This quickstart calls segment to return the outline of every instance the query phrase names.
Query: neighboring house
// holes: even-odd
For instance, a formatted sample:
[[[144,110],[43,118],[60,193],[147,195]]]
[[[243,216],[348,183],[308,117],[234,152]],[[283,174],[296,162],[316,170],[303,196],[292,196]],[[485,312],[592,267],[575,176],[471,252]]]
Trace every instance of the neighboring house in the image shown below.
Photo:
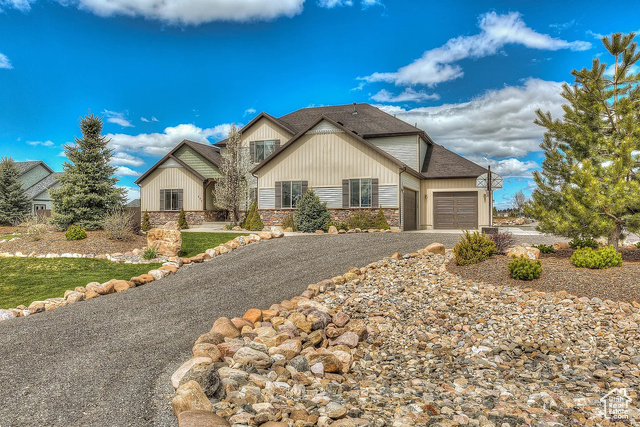
[[[28,198],[32,201],[32,207],[31,212],[35,213],[39,211],[51,210],[52,206],[52,199],[49,193],[50,189],[59,187],[60,184],[58,179],[62,173],[56,173],[47,165],[42,161],[28,161],[24,162],[14,162],[20,173],[19,178]]]
[[[408,230],[421,229],[471,229],[490,225],[489,197],[486,190],[476,188],[476,178],[487,172],[484,168],[434,143],[425,132],[367,103],[302,109],[278,118],[262,113],[241,129],[242,143],[255,163],[252,173],[256,178],[252,183],[252,197],[257,198],[259,213],[265,225],[279,224],[285,215],[293,211],[305,190],[311,187],[327,205],[334,219],[345,220],[350,213],[364,209],[382,209],[390,225]],[[205,218],[209,208],[209,194],[219,173],[220,154],[215,147],[184,141],[135,182],[140,184],[142,210],[156,211],[159,205],[164,212],[152,212],[163,220],[168,219],[167,211],[172,212],[172,218],[181,207],[192,212],[192,217]],[[216,146],[224,151],[227,141],[220,141]]]

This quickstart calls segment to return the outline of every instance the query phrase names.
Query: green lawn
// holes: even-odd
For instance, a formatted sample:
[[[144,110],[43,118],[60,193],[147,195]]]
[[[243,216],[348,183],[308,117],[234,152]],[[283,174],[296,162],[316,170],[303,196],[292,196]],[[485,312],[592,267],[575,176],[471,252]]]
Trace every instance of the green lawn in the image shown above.
[[[3,235],[5,236],[0,236],[0,240],[9,240],[17,236],[15,235]]]
[[[78,286],[84,286],[91,281],[104,282],[114,278],[127,280],[161,266],[161,264],[126,264],[114,263],[107,260],[62,258],[45,259],[41,258],[0,258],[0,308],[11,308],[21,304],[27,305],[36,300],[41,300],[54,297],[62,297],[66,289],[73,289]]]
[[[239,236],[245,236],[249,234],[245,233],[219,233],[197,232],[182,232],[182,250],[180,254],[183,257],[191,257],[203,253],[208,249],[213,248],[219,245],[227,242]]]

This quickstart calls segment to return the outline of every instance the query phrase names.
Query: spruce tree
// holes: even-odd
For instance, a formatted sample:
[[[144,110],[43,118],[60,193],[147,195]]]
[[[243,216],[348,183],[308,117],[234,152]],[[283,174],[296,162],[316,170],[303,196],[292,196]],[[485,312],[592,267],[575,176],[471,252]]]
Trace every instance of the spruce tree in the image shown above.
[[[189,227],[186,217],[186,216],[185,212],[183,208],[181,208],[178,218],[178,224],[181,230],[182,229],[188,229]]]
[[[149,215],[148,211],[145,211],[142,217],[141,228],[141,230],[145,232],[150,230],[151,228],[150,218]]]
[[[568,237],[606,237],[616,248],[624,230],[640,231],[640,179],[638,175],[640,163],[640,89],[638,85],[639,75],[631,72],[640,58],[640,53],[636,53],[637,44],[633,41],[635,33],[624,35],[617,33],[601,40],[614,61],[610,67],[594,58],[591,69],[573,70],[574,82],[572,86],[564,85],[562,95],[567,101],[562,119],[553,119],[549,113],[538,111],[535,123],[547,129],[541,146],[545,155],[541,172],[533,172],[537,187],[524,213],[540,221],[538,230]]]
[[[31,207],[31,203],[26,194],[21,182],[19,180],[19,172],[12,158],[8,157],[3,157],[0,161],[0,225],[11,225],[22,220],[29,212]]]
[[[66,229],[73,224],[89,229],[100,229],[103,218],[108,211],[123,206],[126,200],[125,190],[116,187],[118,180],[114,175],[116,168],[110,165],[110,161],[113,156],[113,150],[107,148],[109,140],[102,136],[102,119],[90,113],[79,120],[82,138],[75,138],[75,145],[64,144],[65,154],[70,161],[63,164],[64,174],[60,177],[61,187],[49,191],[53,200],[53,211],[51,221],[60,229]]]

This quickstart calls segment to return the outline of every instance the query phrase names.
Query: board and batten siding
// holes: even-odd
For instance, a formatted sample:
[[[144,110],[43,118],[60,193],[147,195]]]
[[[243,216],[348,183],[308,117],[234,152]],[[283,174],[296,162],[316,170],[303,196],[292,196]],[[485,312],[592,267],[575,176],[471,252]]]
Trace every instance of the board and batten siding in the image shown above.
[[[433,229],[434,224],[433,211],[434,208],[433,203],[434,193],[439,191],[452,192],[459,191],[463,192],[474,191],[478,191],[478,227],[485,227],[489,226],[489,203],[486,190],[480,190],[476,188],[476,178],[462,178],[458,179],[444,179],[422,180],[422,194],[428,197],[423,201],[420,213],[422,228]]]
[[[379,178],[379,185],[397,185],[399,169],[398,165],[345,132],[335,132],[331,133],[320,133],[304,135],[272,161],[257,172],[259,188],[275,188],[275,181],[290,181],[307,180],[309,187],[337,187],[341,188],[343,179],[359,178]]]
[[[203,157],[188,146],[184,146],[175,153],[175,157],[176,157],[188,165],[206,178],[218,178],[222,177],[217,167]]]
[[[286,130],[267,119],[262,118],[254,124],[242,134],[242,146],[249,148],[249,142],[255,141],[272,140],[280,140],[282,145],[290,139],[292,135]]]
[[[416,170],[419,170],[420,165],[418,143],[416,135],[409,135],[405,136],[386,137],[374,138],[368,138],[367,140],[378,147],[407,165]]]
[[[187,211],[201,211],[203,208],[203,182],[195,175],[183,167],[159,167],[142,181],[140,186],[141,200],[141,211],[160,211],[160,189],[183,189],[183,208]]]

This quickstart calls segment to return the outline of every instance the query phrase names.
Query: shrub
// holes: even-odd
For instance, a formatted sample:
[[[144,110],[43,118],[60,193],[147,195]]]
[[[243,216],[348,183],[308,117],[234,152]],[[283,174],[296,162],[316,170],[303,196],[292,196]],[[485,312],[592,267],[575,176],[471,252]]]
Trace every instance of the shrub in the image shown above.
[[[331,225],[335,226],[337,230],[348,230],[349,228],[348,224],[345,222],[337,222],[332,220],[328,223],[328,227],[333,226]]]
[[[637,242],[635,245],[636,248],[640,249],[640,242]]]
[[[133,216],[123,209],[114,209],[106,214],[103,220],[102,227],[106,232],[108,239],[123,241],[130,240],[133,236],[134,231],[132,225]]]
[[[298,231],[298,230],[295,223],[294,214],[292,213],[287,213],[283,218],[281,222],[281,226],[285,229],[290,228],[294,231]]]
[[[495,242],[496,246],[496,250],[498,254],[504,254],[508,248],[512,246],[515,242],[512,232],[498,232],[494,233],[490,233],[486,235]]]
[[[247,230],[256,231],[263,231],[264,225],[257,211],[257,205],[255,200],[251,207],[247,213],[241,225],[241,227]]]
[[[83,227],[76,225],[72,225],[71,224],[65,233],[65,237],[68,241],[79,240],[85,239],[87,236],[85,229]]]
[[[151,229],[150,217],[149,216],[148,211],[145,211],[142,218],[141,229],[141,230],[146,232],[147,231]]]
[[[330,214],[326,206],[326,203],[322,203],[313,190],[309,189],[302,197],[297,206],[294,218],[297,229],[304,232],[314,232],[317,230],[327,230],[327,225],[331,219]]]
[[[598,249],[599,247],[598,243],[592,238],[574,238],[569,242],[569,246],[574,249],[587,248]]]
[[[367,210],[360,210],[350,214],[347,219],[346,222],[349,228],[349,229],[353,229],[358,228],[365,230],[366,229],[374,228],[374,218],[371,211]]]
[[[374,228],[377,229],[390,229],[390,226],[385,217],[382,208],[380,208],[374,220]]]
[[[150,248],[152,247],[145,249],[144,253],[143,251],[142,257],[146,260],[151,260],[156,258],[158,252],[156,248]]]
[[[532,247],[539,249],[542,254],[550,254],[555,253],[555,248],[551,245],[541,244],[537,245],[533,244]]]
[[[42,236],[52,230],[53,226],[50,225],[46,217],[41,217],[37,215],[27,217],[25,221],[21,223],[22,228],[19,234],[22,238],[25,238],[34,241],[42,240]]]
[[[181,208],[178,218],[178,224],[181,230],[182,229],[188,229],[189,227],[188,223],[186,219],[186,215],[183,208]]]
[[[461,240],[454,248],[454,253],[456,261],[458,265],[467,265],[480,263],[488,259],[492,255],[496,253],[496,245],[494,241],[486,236],[485,233],[479,233],[477,230],[472,233],[465,231]]]
[[[542,272],[541,262],[538,260],[532,261],[523,256],[519,258],[513,256],[513,260],[509,263],[508,267],[509,271],[511,277],[518,280],[531,280],[539,278]]]
[[[571,262],[577,267],[583,267],[593,269],[605,269],[611,267],[617,267],[622,265],[622,255],[615,250],[612,245],[608,247],[604,247],[597,250],[591,248],[581,248],[576,250],[571,257]]]
[[[234,226],[232,225],[234,224],[226,224],[224,227],[225,230],[232,230]]]

